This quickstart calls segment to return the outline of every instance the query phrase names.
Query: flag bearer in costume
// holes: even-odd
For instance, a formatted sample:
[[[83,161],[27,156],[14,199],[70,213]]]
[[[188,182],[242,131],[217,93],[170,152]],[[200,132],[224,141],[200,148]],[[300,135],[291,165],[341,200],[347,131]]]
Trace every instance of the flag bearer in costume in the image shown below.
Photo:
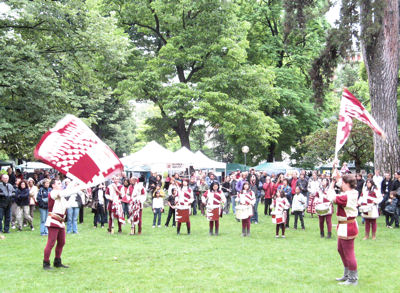
[[[337,195],[334,190],[335,180],[332,182],[328,191],[328,198],[337,205],[337,215],[338,223],[337,227],[338,245],[338,251],[341,257],[344,267],[344,275],[340,278],[335,279],[342,282],[339,284],[348,285],[357,285],[358,281],[357,263],[354,250],[354,240],[358,234],[358,225],[356,219],[358,215],[357,203],[358,197],[358,191],[355,189],[356,185],[356,180],[354,175],[350,174],[343,175],[340,182],[340,175],[337,170],[335,170],[336,176],[336,181],[341,188],[341,193]]]
[[[121,200],[122,198],[121,193],[119,189],[119,178],[114,176],[112,179],[113,183],[108,186],[106,190],[106,196],[109,201],[107,209],[109,212],[109,218],[108,222],[109,226],[108,231],[110,234],[114,234],[114,219],[118,219],[118,233],[122,233],[122,224],[125,224],[125,219]]]
[[[131,223],[131,230],[130,235],[134,235],[136,232],[136,224],[138,227],[138,234],[139,236],[142,232],[142,215],[143,205],[146,200],[146,192],[144,187],[143,186],[143,182],[138,182],[134,180],[133,180],[132,184],[133,188],[132,195],[129,208],[129,219]]]
[[[187,231],[189,235],[190,233],[190,217],[189,219],[191,205],[194,200],[194,196],[192,191],[188,186],[189,181],[186,178],[182,183],[182,188],[179,190],[177,198],[175,201],[176,205],[175,212],[176,210],[176,217],[175,217],[177,224],[177,234],[180,234],[181,225],[182,223],[186,223],[187,227]]]
[[[63,265],[61,261],[61,256],[65,241],[65,226],[66,210],[76,201],[75,195],[81,188],[74,187],[63,190],[61,182],[62,181],[53,179],[50,184],[52,190],[48,196],[48,216],[45,224],[48,229],[48,240],[44,250],[43,269],[51,269],[50,264],[50,256],[52,249],[57,241],[55,252],[54,267],[60,268],[58,267],[68,268],[68,266]],[[67,201],[66,197],[70,195],[71,195]]]
[[[203,194],[201,199],[206,208],[206,215],[209,222],[209,234],[213,236],[213,227],[215,222],[215,235],[218,236],[219,230],[219,220],[221,213],[221,205],[226,204],[226,198],[223,192],[219,188],[219,183],[215,181],[210,184],[210,189]]]
[[[372,179],[367,179],[366,184],[366,189],[364,189],[358,201],[360,211],[362,216],[365,220],[365,237],[362,239],[364,240],[368,239],[371,226],[372,226],[372,240],[376,240],[376,231],[377,227],[376,220],[379,216],[378,205],[382,200],[382,196],[378,189],[375,185]]]
[[[327,238],[330,239],[332,235],[332,223],[333,205],[329,199],[327,193],[329,188],[329,184],[326,178],[322,180],[321,185],[319,191],[315,195],[314,202],[315,200],[315,208],[318,215],[319,221],[320,233],[320,237],[323,238],[325,237],[324,230],[324,224],[326,221],[327,229]]]
[[[238,202],[238,206],[235,208],[238,214],[238,210],[242,210],[245,214],[245,215],[242,219],[242,236],[249,236],[250,234],[250,220],[253,213],[252,210],[256,200],[255,194],[251,191],[249,183],[245,181],[242,186],[242,188],[241,192],[237,195],[236,202]]]
[[[279,236],[279,229],[283,230],[282,231],[282,238],[285,238],[285,226],[288,209],[290,208],[290,203],[286,197],[284,190],[278,190],[277,192],[277,196],[273,201],[272,206],[273,210],[272,217],[273,222],[275,222],[276,226],[276,236],[274,237],[278,238]]]

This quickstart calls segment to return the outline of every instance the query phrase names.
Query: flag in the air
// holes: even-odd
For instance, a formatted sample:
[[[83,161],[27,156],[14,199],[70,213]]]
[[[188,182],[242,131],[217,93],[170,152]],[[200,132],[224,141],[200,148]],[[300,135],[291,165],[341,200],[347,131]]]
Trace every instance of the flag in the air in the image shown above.
[[[382,129],[375,120],[364,107],[359,100],[352,95],[346,88],[343,91],[340,108],[338,125],[337,132],[335,154],[336,159],[338,152],[348,139],[353,123],[352,119],[355,118],[360,121],[366,124],[379,135],[381,135],[384,139],[385,135]]]
[[[73,180],[77,181],[81,184],[92,186],[104,181],[114,174],[123,171],[123,165],[113,151],[93,133],[88,126],[78,118],[72,115],[68,115],[57,123],[55,127],[49,130],[41,139],[34,151],[35,157],[43,161]]]

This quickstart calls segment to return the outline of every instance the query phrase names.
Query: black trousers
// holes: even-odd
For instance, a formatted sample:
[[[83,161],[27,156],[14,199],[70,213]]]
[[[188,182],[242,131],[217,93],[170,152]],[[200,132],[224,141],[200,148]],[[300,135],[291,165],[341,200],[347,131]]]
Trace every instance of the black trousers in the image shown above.
[[[167,218],[165,225],[166,226],[168,226],[170,221],[171,217],[173,218],[172,222],[172,226],[175,226],[175,209],[174,209],[170,207],[169,210]]]
[[[287,215],[286,224],[285,223],[286,228],[289,228],[290,216],[290,209],[289,209],[287,210],[286,211]]]
[[[79,223],[83,223],[84,215],[84,209],[83,204],[79,209]]]
[[[266,198],[264,202],[265,205],[264,210],[264,215],[271,215],[271,206],[270,206],[272,203],[272,199],[270,198]]]
[[[94,216],[94,226],[98,227],[97,226],[97,223],[101,222],[101,226],[104,226],[105,223],[107,223],[105,210],[103,205],[100,205],[100,203],[95,211]]]
[[[297,227],[298,218],[300,218],[301,226],[304,230],[305,226],[304,225],[303,212],[301,211],[294,211],[293,213],[295,217],[294,226],[295,230]]]

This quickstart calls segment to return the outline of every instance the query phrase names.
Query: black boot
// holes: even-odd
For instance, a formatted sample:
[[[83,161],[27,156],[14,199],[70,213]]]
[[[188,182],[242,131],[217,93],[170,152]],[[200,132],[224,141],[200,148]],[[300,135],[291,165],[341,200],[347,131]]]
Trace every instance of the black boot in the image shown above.
[[[61,259],[62,258],[55,258],[53,263],[54,267],[59,268],[69,268],[69,266],[62,264]]]
[[[51,270],[53,268],[50,266],[50,262],[43,261],[43,269],[47,270]]]
[[[320,237],[323,238],[324,238],[324,231],[321,231],[320,233]]]
[[[215,231],[215,236],[218,236],[219,232],[219,229],[216,228]]]
[[[331,232],[328,232],[327,237],[327,239],[331,239],[332,237],[331,238],[332,234]]]
[[[245,237],[247,236],[246,231],[246,229],[244,228],[242,228],[242,236]]]
[[[213,236],[213,230],[211,227],[209,230],[209,235],[212,236]]]
[[[247,228],[247,236],[250,236],[250,230],[251,229]]]
[[[187,233],[189,236],[191,232],[190,231],[190,227],[187,227]]]

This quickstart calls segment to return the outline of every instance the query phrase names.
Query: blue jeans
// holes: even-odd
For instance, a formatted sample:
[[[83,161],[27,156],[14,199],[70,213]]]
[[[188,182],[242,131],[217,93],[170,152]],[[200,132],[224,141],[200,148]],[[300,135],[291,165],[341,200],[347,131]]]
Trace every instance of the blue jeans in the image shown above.
[[[79,213],[79,207],[72,207],[74,208],[69,208],[67,211],[68,215],[67,228],[67,233],[72,233],[70,232],[77,233],[78,233],[77,222],[78,217]]]
[[[160,226],[161,224],[161,208],[158,208],[154,209],[154,215],[153,222],[153,226],[155,226],[157,217],[158,217],[157,225]]]
[[[3,232],[8,233],[9,231],[11,215],[11,205],[8,205],[8,207],[2,208],[0,208],[0,232]],[[3,229],[2,225],[3,223],[3,216],[4,218],[4,232]]]
[[[45,209],[39,208],[40,214],[40,235],[46,235],[48,234],[48,230],[46,226],[45,225],[46,219],[47,221],[48,213],[48,209]]]
[[[129,218],[129,203],[126,203],[122,202],[122,204],[124,215],[126,218]]]
[[[253,211],[253,215],[251,219],[251,222],[258,222],[258,206],[260,199],[260,198],[258,195],[256,198],[255,206],[254,204]]]
[[[235,214],[236,210],[235,208],[236,206],[236,200],[237,196],[235,195],[231,195],[231,199],[232,207],[233,214]]]

